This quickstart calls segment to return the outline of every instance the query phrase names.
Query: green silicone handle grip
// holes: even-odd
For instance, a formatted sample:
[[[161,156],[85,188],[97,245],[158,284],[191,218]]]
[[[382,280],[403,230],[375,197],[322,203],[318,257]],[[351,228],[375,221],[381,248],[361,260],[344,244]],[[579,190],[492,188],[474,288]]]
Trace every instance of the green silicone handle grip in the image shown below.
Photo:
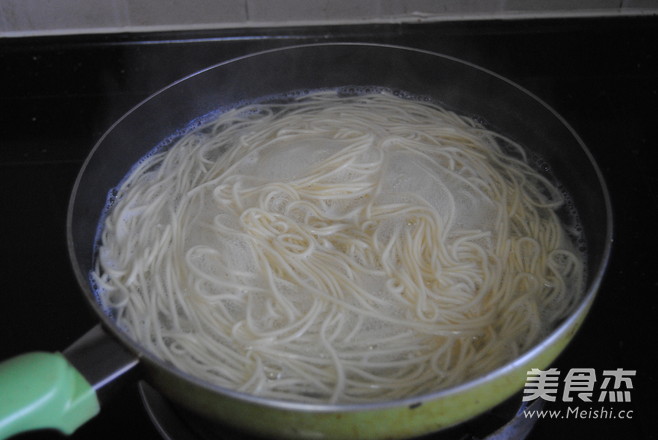
[[[18,433],[35,429],[50,428],[58,430],[65,434],[71,434],[81,425],[96,415],[101,410],[95,391],[83,377],[68,361],[61,353],[34,352],[18,356],[0,363],[0,439],[4,439]]]

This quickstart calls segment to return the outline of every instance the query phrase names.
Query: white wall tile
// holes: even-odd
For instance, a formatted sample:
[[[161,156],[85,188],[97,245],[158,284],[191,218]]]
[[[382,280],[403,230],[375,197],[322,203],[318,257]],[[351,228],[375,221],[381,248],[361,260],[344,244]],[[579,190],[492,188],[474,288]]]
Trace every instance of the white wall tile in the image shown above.
[[[622,0],[622,9],[626,8],[631,9],[635,9],[635,8],[639,9],[658,10],[658,0]]]
[[[165,30],[285,25],[344,24],[351,23],[453,20],[475,18],[562,17],[587,15],[658,14],[658,0],[617,0],[353,0],[89,0],[0,0],[0,36],[46,35],[67,33],[160,31]]]
[[[357,21],[380,16],[380,0],[261,0],[246,0],[249,13],[249,20],[253,22],[287,22],[296,21],[307,22],[314,21],[323,22],[341,20]]]
[[[0,13],[4,18],[4,24],[8,27],[2,30],[15,31],[49,31],[61,29],[92,29],[106,27],[116,27],[122,25],[121,7],[117,4],[117,0],[92,1],[78,0],[57,1],[53,0],[1,0],[0,5]]]
[[[534,0],[530,1],[526,0],[507,0],[505,3],[505,9],[509,11],[528,12],[534,11],[538,12],[557,11],[577,11],[600,10],[608,10],[612,11],[619,10],[620,4],[619,0]]]
[[[430,0],[382,0],[382,9],[385,14],[396,15],[404,15],[408,14],[423,15],[446,14],[458,14],[471,13],[475,14],[488,13],[496,13],[502,11],[504,0],[446,0],[442,1]]]
[[[242,23],[246,22],[245,0],[190,0],[186,1],[168,0],[137,1],[133,0],[123,0],[130,19],[130,25],[139,27],[144,26],[164,26],[169,25],[173,26],[196,25],[219,23]]]

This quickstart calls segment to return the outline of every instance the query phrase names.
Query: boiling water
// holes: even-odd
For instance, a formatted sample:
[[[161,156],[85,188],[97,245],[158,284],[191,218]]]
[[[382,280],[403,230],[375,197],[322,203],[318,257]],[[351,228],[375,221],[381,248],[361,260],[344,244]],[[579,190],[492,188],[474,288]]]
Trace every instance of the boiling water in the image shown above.
[[[427,369],[432,378],[422,376],[405,393],[450,385],[495,367],[517,355],[527,341],[513,339],[499,346],[492,360],[477,351],[491,342],[479,323],[490,305],[473,305],[488,269],[474,266],[466,255],[476,256],[478,249],[499,248],[499,208],[474,169],[467,172],[468,181],[455,171],[454,156],[399,146],[398,134],[387,132],[380,139],[377,126],[371,126],[373,139],[350,151],[349,159],[341,158],[342,151],[354,143],[354,128],[346,121],[347,128],[326,132],[307,125],[286,127],[267,140],[267,146],[236,157],[234,161],[215,171],[211,163],[221,160],[230,148],[213,148],[202,151],[208,173],[216,173],[194,189],[195,197],[164,193],[171,201],[153,226],[169,232],[167,216],[183,209],[194,213],[194,227],[187,230],[183,244],[186,261],[201,276],[193,287],[178,283],[176,297],[168,301],[205,301],[204,307],[219,308],[211,327],[191,315],[187,305],[180,304],[171,311],[148,316],[131,323],[119,322],[134,334],[148,335],[155,321],[166,334],[167,358],[182,368],[199,368],[201,355],[175,337],[202,331],[234,356],[248,356],[259,353],[264,381],[296,381],[295,370],[302,367],[280,362],[268,347],[287,350],[283,357],[309,358],[314,370],[328,368],[337,357],[346,363],[348,372],[331,373],[356,383],[362,398],[374,396],[384,377],[401,382],[399,371]],[[382,255],[393,252],[400,241],[409,241],[426,215],[434,219],[431,239],[441,235],[445,259],[421,263],[452,273],[448,278],[398,279],[402,259],[413,258],[402,251],[389,263]],[[569,227],[558,245],[568,253],[576,253],[583,242],[575,211],[567,200]],[[145,209],[143,201],[123,209],[116,223],[116,237],[123,239]],[[539,313],[543,324],[533,343],[555,325],[556,316],[564,315],[556,301],[547,299]],[[186,150],[168,139],[136,166],[136,170],[161,154],[186,156]],[[195,122],[185,134],[193,133],[193,146],[208,143],[216,134],[203,123]],[[97,252],[105,271],[124,270],[118,256],[101,246]],[[125,316],[125,310],[112,311],[105,284],[97,284],[102,270],[91,274],[99,299],[115,317]],[[226,386],[246,387],[213,365],[204,372]],[[328,399],[327,386],[296,385],[294,393]],[[574,304],[583,285],[575,283],[558,300]],[[121,184],[108,200],[105,218],[121,203]],[[302,192],[334,187],[331,197],[299,197]],[[143,181],[162,179],[158,165],[143,172]],[[234,145],[253,135],[249,124],[232,139]],[[134,294],[157,290],[161,285],[146,282]],[[407,290],[410,283],[430,292],[428,298]],[[391,215],[371,218],[373,207],[391,210]],[[470,279],[457,273],[460,265],[480,275]],[[306,95],[302,93],[278,97],[274,102],[294,100]],[[290,260],[282,261],[270,252],[274,245]],[[519,316],[533,312],[523,303],[515,308]],[[139,343],[162,346],[151,334]],[[422,247],[431,241],[415,245],[420,254],[437,256]],[[452,125],[442,122],[438,129],[450,136]],[[336,168],[318,171],[318,164],[335,163]],[[266,292],[273,290],[285,300],[283,305]],[[343,90],[339,94],[359,96],[361,90]],[[351,256],[351,260],[335,263],[337,254]],[[305,185],[304,180],[319,173],[322,177]],[[323,301],[330,305],[325,310],[315,311]],[[333,284],[331,277],[342,280],[342,287]],[[395,391],[386,390],[383,395],[400,395]],[[447,350],[446,360],[435,355]],[[188,366],[186,358],[193,358],[196,365]],[[313,271],[325,267],[325,276]],[[472,243],[460,252],[462,242]],[[550,210],[538,210],[540,218]],[[304,322],[312,314],[317,321]],[[450,356],[467,357],[465,362]],[[363,377],[374,376],[370,384]],[[152,199],[164,194],[154,192]]]

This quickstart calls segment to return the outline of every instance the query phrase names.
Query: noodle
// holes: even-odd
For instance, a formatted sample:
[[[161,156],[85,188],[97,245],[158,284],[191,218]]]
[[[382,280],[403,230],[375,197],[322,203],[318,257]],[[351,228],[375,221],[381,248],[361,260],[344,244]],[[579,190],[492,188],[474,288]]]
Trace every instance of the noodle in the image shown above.
[[[340,98],[336,92],[317,92],[282,103],[257,103],[230,110],[181,138],[171,149],[147,157],[125,180],[104,223],[94,279],[105,305],[113,309],[119,326],[147,349],[181,370],[220,386],[275,399],[323,403],[364,402],[395,399],[445,388],[490,371],[532,347],[568,313],[583,288],[583,263],[560,224],[555,210],[564,203],[561,191],[531,168],[523,148],[473,121],[429,103],[399,98],[385,92]]]

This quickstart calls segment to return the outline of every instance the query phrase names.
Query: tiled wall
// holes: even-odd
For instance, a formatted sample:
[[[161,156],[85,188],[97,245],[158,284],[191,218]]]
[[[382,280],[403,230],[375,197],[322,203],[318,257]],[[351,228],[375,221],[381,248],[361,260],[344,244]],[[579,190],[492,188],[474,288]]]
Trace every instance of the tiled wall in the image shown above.
[[[382,22],[423,21],[498,18],[508,19],[534,17],[658,14],[658,0],[189,0],[185,1],[169,0],[0,0],[0,36],[8,37],[19,36],[184,29],[221,28],[261,26]]]

